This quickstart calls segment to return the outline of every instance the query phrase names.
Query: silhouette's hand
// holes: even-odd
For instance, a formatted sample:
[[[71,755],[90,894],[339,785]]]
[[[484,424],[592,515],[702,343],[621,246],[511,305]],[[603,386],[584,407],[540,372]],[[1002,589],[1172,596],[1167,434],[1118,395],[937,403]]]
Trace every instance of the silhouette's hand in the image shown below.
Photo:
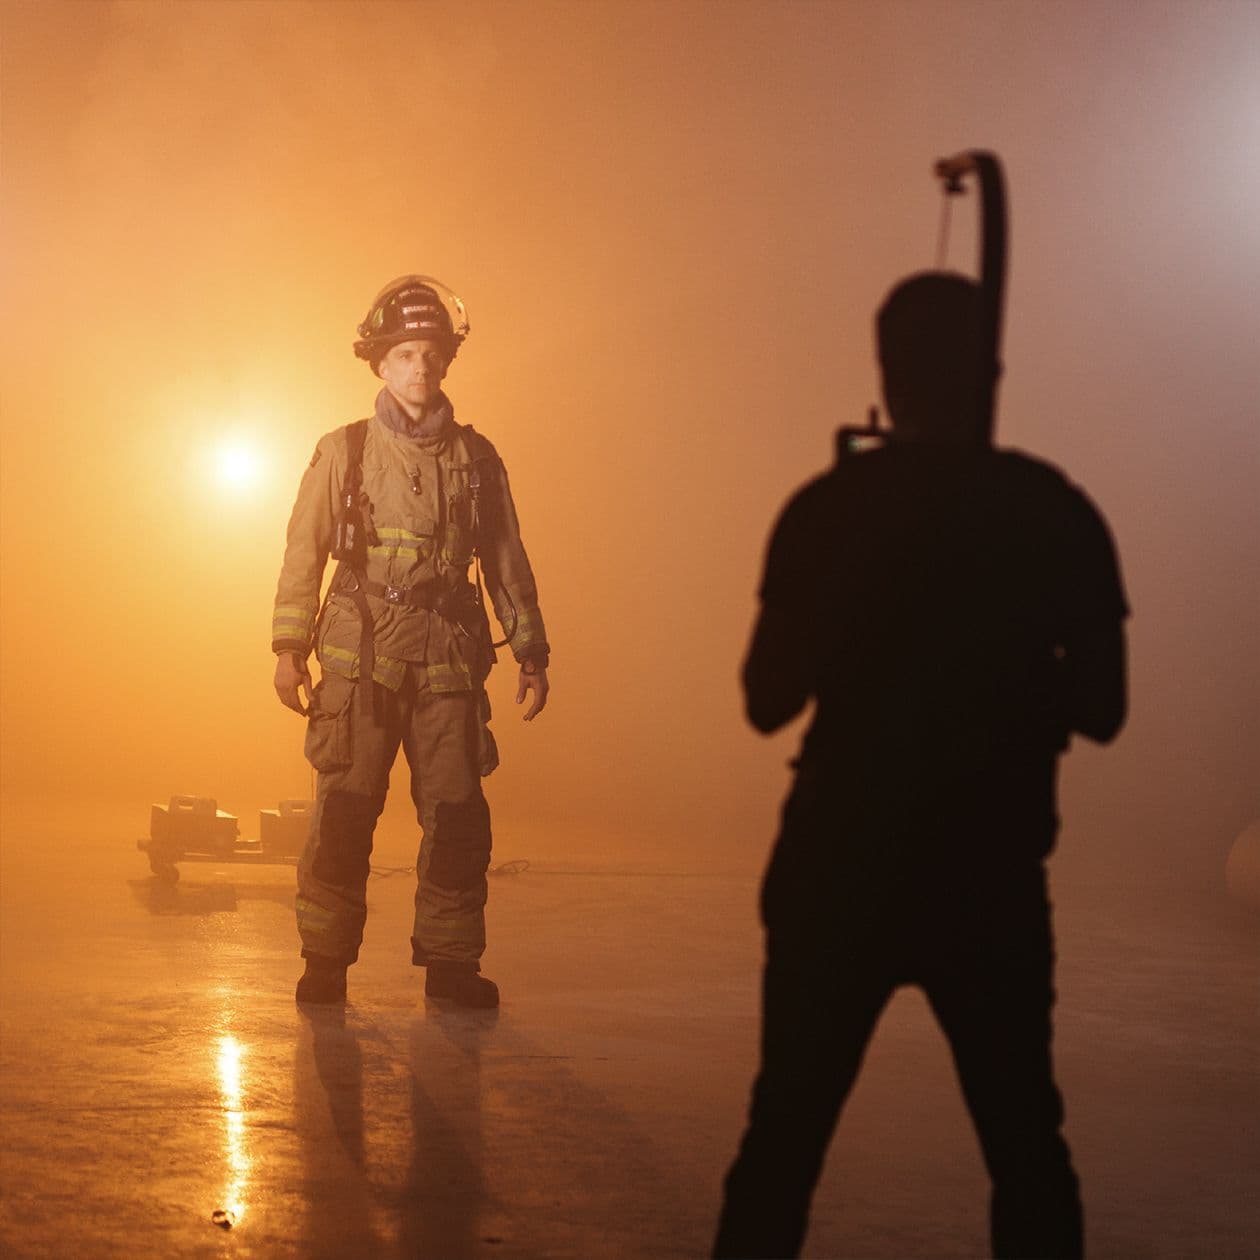
[[[531,721],[542,711],[546,704],[549,691],[549,684],[545,667],[530,661],[524,661],[521,666],[516,704],[523,703],[529,691],[533,691],[534,695],[530,706],[523,716],[525,721]]]
[[[283,652],[278,655],[274,679],[274,686],[281,703],[287,707],[304,716],[308,715],[312,689],[312,679],[304,659],[292,652]],[[305,692],[306,706],[301,703],[300,690]]]

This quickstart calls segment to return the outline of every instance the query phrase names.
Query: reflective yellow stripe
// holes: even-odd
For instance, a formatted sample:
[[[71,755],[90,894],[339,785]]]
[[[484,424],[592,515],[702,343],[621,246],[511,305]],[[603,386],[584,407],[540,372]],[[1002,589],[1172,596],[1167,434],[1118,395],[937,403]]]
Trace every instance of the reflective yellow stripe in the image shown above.
[[[392,527],[378,527],[375,532],[381,539],[390,539],[397,542],[420,543],[432,540],[430,535],[419,535],[404,529]]]
[[[519,613],[517,624],[518,632],[526,634],[533,632],[541,623],[541,617],[536,611],[526,611]]]
[[[318,933],[330,932],[336,925],[336,911],[317,904],[299,895],[296,899],[296,916],[299,929],[304,929]]]
[[[457,666],[446,664],[428,665],[426,671],[430,689],[436,693],[472,690],[471,674],[467,665],[461,663]]]
[[[359,653],[324,643],[320,648],[319,655],[321,660],[327,659],[333,662],[349,665],[357,672]]]
[[[281,638],[308,639],[312,631],[315,618],[314,612],[306,608],[294,606],[276,606],[273,613],[272,624],[272,639]]]
[[[324,643],[319,650],[320,663],[332,671],[350,679],[357,679],[359,675],[359,653]],[[375,656],[373,675],[375,681],[392,690],[398,690],[402,684],[405,674],[406,663],[399,659]]]
[[[422,925],[424,945],[429,946],[435,938],[445,941],[466,941],[479,942],[483,939],[484,931],[481,913],[477,912],[457,919],[428,917],[421,913],[417,918],[418,924]]]
[[[367,547],[367,554],[372,557],[383,559],[389,559],[400,554],[411,557],[420,557],[425,556],[431,551],[431,547],[426,547],[425,541],[414,543],[403,543]]]
[[[545,632],[540,614],[535,610],[527,610],[519,614],[510,646],[515,653],[535,642],[545,641]],[[508,625],[512,623],[509,618]]]
[[[399,527],[377,527],[375,532],[380,541],[379,545],[372,545],[367,548],[367,554],[375,559],[388,560],[400,555],[406,558],[423,558],[433,551],[433,536],[424,536]]]

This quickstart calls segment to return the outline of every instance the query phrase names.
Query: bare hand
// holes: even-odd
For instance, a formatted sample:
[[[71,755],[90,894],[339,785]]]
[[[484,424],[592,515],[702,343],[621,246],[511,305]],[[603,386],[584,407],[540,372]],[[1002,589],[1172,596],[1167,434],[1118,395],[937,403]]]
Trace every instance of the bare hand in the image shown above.
[[[534,672],[527,672],[526,663],[521,666],[516,704],[523,703],[529,691],[534,691],[532,703],[523,716],[525,721],[530,721],[542,711],[547,701],[549,686],[546,669],[540,666],[533,666]]]
[[[293,652],[283,652],[278,654],[274,680],[275,689],[282,704],[304,716],[308,715],[312,689],[312,679],[304,659]],[[306,706],[301,703],[300,690],[305,692]]]

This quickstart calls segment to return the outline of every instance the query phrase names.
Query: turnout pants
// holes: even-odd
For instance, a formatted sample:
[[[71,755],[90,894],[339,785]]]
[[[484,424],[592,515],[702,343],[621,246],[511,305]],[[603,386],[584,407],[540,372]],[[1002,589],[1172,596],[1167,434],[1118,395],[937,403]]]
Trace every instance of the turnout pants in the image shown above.
[[[782,1257],[799,1255],[814,1187],[839,1113],[855,1081],[875,1024],[894,990],[903,983],[921,986],[947,1039],[992,1185],[989,1223],[995,1257],[1080,1257],[1083,1247],[1078,1181],[1061,1130],[1064,1109],[1052,1073],[1053,944],[1044,866],[1032,857],[907,874],[906,864],[892,871],[881,861],[817,862],[788,824],[767,877],[762,906],[767,928],[761,1069],[753,1090],[748,1127],[727,1178],[715,1257]]]
[[[375,825],[385,803],[390,771],[401,745],[411,772],[411,794],[423,834],[418,854],[412,962],[453,961],[477,966],[485,947],[486,876],[492,843],[488,806],[481,789],[478,754],[480,727],[477,692],[432,692],[423,667],[409,667],[402,687],[396,693],[375,684],[375,716],[365,711],[356,693],[363,683],[326,672],[314,691],[305,750],[318,775],[311,830],[298,868],[297,921],[305,957],[319,956],[350,964],[357,959],[366,917],[365,893]]]

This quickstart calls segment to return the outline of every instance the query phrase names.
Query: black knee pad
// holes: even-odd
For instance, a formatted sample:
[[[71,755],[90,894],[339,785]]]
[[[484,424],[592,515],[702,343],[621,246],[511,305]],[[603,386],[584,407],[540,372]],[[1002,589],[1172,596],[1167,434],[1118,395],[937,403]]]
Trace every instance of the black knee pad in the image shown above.
[[[383,804],[378,797],[343,791],[332,791],[326,797],[320,819],[317,846],[312,868],[314,876],[323,882],[338,886],[356,886],[365,882],[368,876],[374,828]]]
[[[437,807],[433,846],[427,873],[433,883],[444,888],[460,890],[472,887],[483,877],[489,864],[491,841],[489,807],[484,797],[479,790],[473,797],[462,803],[440,802]]]

